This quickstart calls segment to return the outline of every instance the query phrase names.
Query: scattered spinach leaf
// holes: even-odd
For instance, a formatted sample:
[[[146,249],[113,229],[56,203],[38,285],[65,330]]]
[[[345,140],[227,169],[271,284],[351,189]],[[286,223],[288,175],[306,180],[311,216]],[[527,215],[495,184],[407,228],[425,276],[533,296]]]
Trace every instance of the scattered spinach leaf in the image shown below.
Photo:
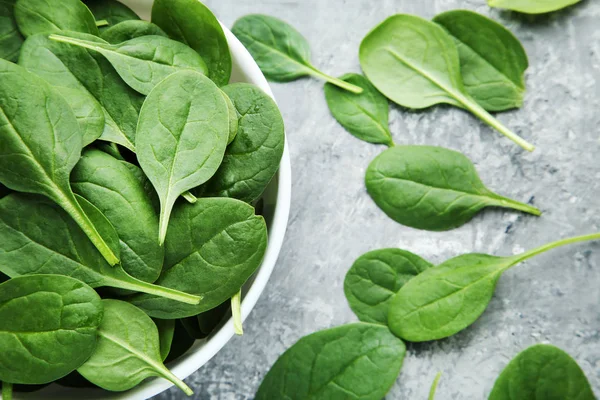
[[[388,216],[401,224],[415,228],[436,231],[442,231],[455,228],[467,222],[483,208],[491,206],[509,208],[537,215],[542,214],[537,208],[493,193],[483,185],[471,161],[463,155],[455,151],[439,147],[427,146],[409,145],[395,147],[388,149],[374,159],[368,167],[365,178],[367,190],[374,201]]]
[[[430,389],[428,400],[435,400],[435,396],[439,383],[441,376],[441,372],[438,372],[432,383],[432,385]]]
[[[176,320],[154,319],[153,320],[157,327],[159,335],[159,341],[160,349],[161,361],[165,361],[170,351],[174,337],[175,323]]]
[[[350,306],[353,311],[361,321],[386,325],[389,311],[389,304],[393,297],[406,282],[433,265],[413,253],[401,249],[389,248],[371,251],[359,257],[354,263],[346,275],[344,283],[344,292]]]
[[[579,3],[582,0],[488,0],[488,6],[493,7],[507,9],[529,14],[537,14],[546,13],[559,10],[566,7]]]
[[[88,8],[79,0],[17,0],[14,9],[15,16],[20,32],[26,37],[37,34],[56,32],[67,30],[80,32],[98,35],[98,29],[96,25],[96,20]]]
[[[192,70],[203,74],[207,73],[206,65],[200,56],[190,48],[183,44],[165,37],[155,35],[138,37],[118,44],[103,43],[97,40],[89,41],[69,36],[63,31],[61,35],[55,34],[50,35],[49,39],[95,51],[105,56],[126,83],[132,88],[142,94],[147,95],[160,82],[168,76],[178,71],[187,70]]]
[[[311,399],[317,400],[344,399],[381,400],[396,380],[401,368],[406,350],[404,343],[393,335],[385,326],[363,323],[354,323],[314,333],[301,339],[282,355],[267,374],[259,388],[255,400],[286,399],[290,400]]]
[[[339,123],[352,135],[367,142],[378,144],[384,144],[391,147],[394,143],[388,125],[389,104],[387,99],[362,75],[352,73],[343,75],[340,79],[362,88],[363,92],[359,94],[349,92],[329,83],[325,83],[325,96],[330,112]]]
[[[170,76],[157,85],[147,98],[140,113],[136,139],[137,155],[141,167],[155,188],[160,200],[161,208],[160,217],[159,244],[164,243],[170,214],[176,199],[183,193],[204,183],[214,175],[222,161],[227,143],[229,132],[228,112],[227,105],[219,90],[211,80],[201,74],[191,71],[181,71]]]
[[[433,21],[444,27],[453,38],[459,53],[460,69],[465,91],[481,106],[488,111],[501,111],[522,106],[525,89],[524,76],[525,71],[528,67],[528,59],[523,47],[517,38],[507,29],[502,25],[480,14],[466,10],[456,10],[439,14]]]
[[[96,20],[105,20],[109,23],[107,29],[124,21],[133,20],[140,20],[139,16],[132,10],[124,4],[116,0],[83,0],[94,16]],[[101,33],[104,30],[100,29]]]
[[[156,283],[162,286],[201,296],[202,300],[199,305],[190,306],[159,298],[155,296],[140,294],[132,296],[129,300],[152,317],[165,319],[184,318],[212,309],[232,297],[260,265],[266,248],[267,238],[266,225],[263,217],[254,215],[254,209],[249,205],[238,200],[226,198],[199,198],[195,204],[181,203],[173,212],[165,246],[165,261],[162,274]]]
[[[153,35],[168,37],[164,31],[156,25],[146,21],[138,20],[127,20],[119,23],[104,30],[101,34],[101,38],[112,44],[118,44],[139,37]]]
[[[0,360],[0,381],[23,384],[44,384],[55,380],[78,368],[94,352],[98,327],[102,319],[103,307],[100,297],[92,288],[80,281],[71,277],[56,275],[33,275],[21,277],[15,277],[0,285]],[[23,310],[36,310],[25,314]]]
[[[600,239],[600,232],[556,241],[518,255],[507,257],[498,257],[482,254],[465,254],[446,261],[439,265],[429,268],[406,283],[393,298],[389,306],[388,324],[392,332],[400,338],[413,342],[420,342],[441,339],[455,334],[471,325],[486,309],[492,297],[498,280],[501,274],[513,266],[534,256],[559,246],[584,241]]]
[[[239,125],[239,121],[238,120],[240,117],[233,103],[229,97],[225,92],[221,90],[221,92],[227,104],[228,109],[229,125],[229,130],[228,145],[232,143],[235,138],[236,137]]]
[[[231,306],[234,329],[235,334],[239,335],[243,335],[243,326],[241,306],[242,290],[241,292],[241,288],[231,299]]]
[[[244,45],[252,55],[267,79],[278,82],[288,82],[308,75],[324,80],[353,93],[362,93],[362,88],[345,81],[330,76],[325,74],[313,66],[310,60],[310,51],[308,42],[298,31],[284,21],[267,15],[254,14],[244,16],[236,21],[232,29],[233,33]]]
[[[112,391],[124,391],[132,388],[148,377],[158,376],[169,380],[189,396],[193,394],[192,390],[181,380],[166,368],[162,362],[160,350],[159,333],[155,324],[145,313],[129,303],[117,300],[106,299],[101,301],[104,305],[104,317],[98,329],[98,344],[91,357],[77,370],[81,375],[91,382],[105,389]]]
[[[232,61],[226,37],[219,22],[210,10],[198,0],[155,0],[153,4],[151,20],[162,29],[173,39],[181,42],[192,48],[202,57],[208,68],[208,76],[219,87],[229,83],[232,67]]]
[[[467,110],[528,151],[532,151],[535,147],[505,127],[480,106],[465,90],[461,76],[458,52],[452,38],[441,26],[416,16],[401,14],[397,14],[387,19],[371,31],[363,40],[360,46],[359,57],[361,66],[365,74],[377,89],[392,101],[404,107],[420,109],[441,103],[453,105]]]
[[[198,304],[198,297],[167,288],[161,287],[133,278],[124,271],[120,265],[112,267],[103,259],[76,223],[56,204],[40,196],[14,193],[0,200],[0,271],[11,277],[35,274],[50,274],[67,275],[80,280],[95,288],[105,286],[149,293],[192,304]]]
[[[237,134],[232,143],[227,147],[223,161],[221,165],[212,178],[202,189],[203,196],[231,197],[251,203],[257,200],[278,170],[284,147],[285,140],[283,119],[279,110],[273,99],[256,86],[244,83],[236,83],[223,87],[223,91],[228,95],[240,116]]]
[[[14,7],[16,0],[0,0],[0,58],[7,59],[5,60],[16,62],[18,58],[20,49],[24,39],[18,28],[14,15]]]

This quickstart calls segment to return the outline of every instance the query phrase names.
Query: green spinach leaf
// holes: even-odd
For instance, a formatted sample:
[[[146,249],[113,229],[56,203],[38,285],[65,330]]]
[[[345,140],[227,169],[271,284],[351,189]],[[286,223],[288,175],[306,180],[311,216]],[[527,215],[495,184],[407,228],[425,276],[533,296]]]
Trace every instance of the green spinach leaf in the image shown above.
[[[525,89],[524,76],[525,71],[528,67],[528,59],[524,49],[520,42],[510,31],[500,24],[484,16],[468,10],[455,10],[443,13],[435,17],[433,21],[444,27],[454,39],[459,55],[461,73],[465,91],[481,106],[488,111],[501,111],[522,106]]]
[[[210,10],[198,0],[155,0],[153,4],[151,20],[168,34],[172,39],[182,42],[196,51],[206,63],[209,77],[218,87],[229,83],[232,67],[232,61],[226,37],[219,22]]]
[[[0,360],[0,381],[24,384],[45,384],[66,375],[80,366],[92,353],[96,345],[96,337],[103,313],[103,307],[100,297],[92,288],[80,281],[71,277],[55,275],[31,275],[12,279],[0,285]],[[22,312],[29,309],[33,312]]]
[[[546,13],[559,10],[566,7],[579,3],[582,0],[488,0],[488,6],[493,7],[512,10],[529,14],[537,14]]]
[[[103,20],[107,21],[108,25],[104,30],[124,21],[133,20],[139,20],[140,18],[136,13],[124,4],[116,0],[83,0],[94,16],[96,20]],[[99,30],[103,32],[103,29]]]
[[[106,299],[102,301],[104,305],[104,317],[98,329],[98,344],[93,354],[78,370],[81,375],[91,382],[105,389],[112,391],[123,391],[133,388],[146,378],[158,376],[169,380],[189,396],[194,393],[186,384],[167,369],[162,362],[160,350],[159,333],[155,324],[145,313],[129,303],[117,300]]]
[[[282,355],[267,374],[257,392],[255,400],[287,399],[292,400],[308,399],[319,400],[342,399],[381,400],[394,383],[401,369],[406,349],[404,343],[393,335],[385,326],[362,323],[355,323],[317,332],[302,338]]]
[[[244,45],[252,55],[267,79],[278,82],[287,82],[309,75],[326,81],[354,93],[362,93],[362,88],[345,81],[330,76],[325,74],[312,65],[310,58],[310,50],[308,42],[297,30],[282,20],[266,15],[255,14],[245,16],[237,20],[232,28],[232,32]]]
[[[429,268],[406,283],[393,298],[389,307],[388,324],[392,332],[399,337],[408,341],[417,342],[441,339],[456,334],[474,323],[487,307],[492,297],[498,280],[503,272],[515,265],[545,251],[564,245],[583,241],[600,239],[600,233],[597,233],[556,241],[518,255],[507,257],[498,257],[482,254],[465,254],[446,261],[439,265]]]
[[[81,132],[74,114],[62,96],[51,88],[44,81],[20,67],[7,61],[0,60],[0,72],[4,79],[0,80],[0,133],[2,137],[2,145],[0,149],[0,182],[13,190],[44,195],[56,202],[73,218],[105,258],[110,265],[115,265],[119,260],[76,200],[70,186],[69,179],[70,172],[79,159],[83,145]]]
[[[198,304],[200,298],[179,291],[150,284],[132,277],[125,272],[120,265],[112,267],[103,259],[75,222],[59,207],[54,203],[41,196],[21,194],[12,194],[0,200],[0,271],[11,277],[35,274],[54,274],[71,276],[84,282],[94,288],[104,286],[150,293],[191,304]]]
[[[24,39],[19,30],[14,15],[14,7],[16,0],[0,0],[0,58],[7,59],[5,60],[16,62],[18,58],[20,49]]]
[[[41,33],[48,33],[68,30],[98,35],[98,30],[95,19],[89,9],[79,0],[17,0],[14,7],[15,16],[20,32],[26,37]]]
[[[156,283],[162,286],[201,296],[202,300],[199,305],[190,306],[148,295],[141,294],[133,296],[130,301],[152,317],[167,319],[182,318],[193,316],[216,307],[233,296],[259,267],[266,249],[267,239],[266,225],[263,218],[254,214],[254,209],[249,205],[238,200],[226,198],[201,198],[194,204],[182,204],[174,210],[165,246],[165,261],[162,274]]]
[[[169,353],[173,342],[175,327],[175,320],[153,319],[158,329],[159,337],[159,343],[161,359],[164,363]]]
[[[393,146],[394,144],[388,125],[389,104],[387,99],[361,74],[344,74],[340,79],[362,88],[363,92],[359,94],[349,92],[329,83],[325,83],[325,96],[330,112],[339,123],[350,133],[359,139],[372,143]]]
[[[120,242],[121,263],[124,270],[135,278],[148,282],[154,282],[160,274],[162,267],[164,255],[164,248],[157,243],[158,219],[151,200],[138,177],[126,164],[99,150],[91,149],[85,151],[71,174],[71,184],[74,191],[88,200],[100,210],[118,231]]]
[[[346,275],[344,283],[344,291],[350,307],[361,321],[387,325],[387,319],[389,311],[389,304],[393,296],[411,279],[433,265],[413,253],[400,249],[390,248],[371,251],[359,257],[354,263]]]
[[[191,71],[182,71],[170,76],[157,85],[147,98],[140,113],[136,139],[137,155],[141,167],[157,191],[161,203],[159,239],[160,244],[164,243],[170,214],[176,199],[183,193],[204,183],[214,175],[223,159],[229,134],[229,125],[227,105],[220,91],[212,81],[201,74]]]
[[[49,39],[95,51],[105,56],[126,83],[132,88],[142,94],[147,95],[160,82],[168,76],[178,71],[187,70],[192,70],[203,74],[207,73],[206,65],[200,56],[190,48],[180,43],[162,36],[142,36],[117,44],[102,43],[96,40],[90,41],[68,36],[64,31],[61,35],[55,34],[50,35]]]
[[[584,373],[574,359],[562,350],[551,345],[539,344],[530,347],[518,354],[505,368],[497,379],[488,400],[595,400],[596,398]]]
[[[233,103],[227,94],[223,90],[221,92],[227,104],[228,109],[229,125],[229,130],[228,145],[232,143],[236,136],[239,126],[239,122],[238,120],[240,116],[237,111]]]
[[[118,23],[118,24],[108,28],[101,33],[101,38],[112,44],[118,44],[139,37],[153,35],[168,37],[164,31],[156,25],[146,21],[136,20],[131,20]]]
[[[277,106],[270,96],[254,85],[243,83],[236,83],[223,87],[223,91],[228,95],[240,116],[237,134],[234,140],[226,149],[223,162],[213,177],[202,189],[205,196],[231,197],[251,203],[257,200],[278,170],[284,147],[285,140],[283,119]]]
[[[483,185],[471,161],[460,153],[440,147],[414,145],[416,146],[399,146],[388,149],[374,159],[368,167],[365,178],[367,190],[375,202],[388,216],[401,224],[415,228],[436,231],[442,231],[455,228],[467,222],[483,208],[491,206],[509,208],[537,215],[542,213],[532,206],[503,197],[492,192]]]
[[[453,105],[467,110],[528,151],[532,151],[535,147],[505,127],[476,102],[465,90],[461,76],[458,52],[451,36],[439,25],[416,16],[401,14],[397,14],[387,19],[371,31],[363,40],[360,46],[359,57],[361,66],[365,74],[377,89],[394,102],[404,107],[420,109],[441,103]]]

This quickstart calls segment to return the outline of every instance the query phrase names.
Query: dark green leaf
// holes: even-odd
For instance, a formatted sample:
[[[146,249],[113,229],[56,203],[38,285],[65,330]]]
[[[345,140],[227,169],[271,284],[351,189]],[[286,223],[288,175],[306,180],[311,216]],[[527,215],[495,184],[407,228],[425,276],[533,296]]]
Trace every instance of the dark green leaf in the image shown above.
[[[163,286],[202,296],[202,301],[197,306],[187,306],[153,296],[139,294],[131,298],[131,302],[144,310],[152,317],[169,319],[193,316],[216,307],[234,295],[260,265],[266,248],[267,240],[266,224],[262,217],[254,215],[254,209],[249,205],[237,200],[226,198],[201,198],[194,204],[183,203],[174,210],[166,240],[165,261],[162,274],[156,283]]]
[[[175,326],[175,320],[153,319],[158,329],[161,360],[164,362],[166,359],[171,349],[172,344],[174,336]]]
[[[198,0],[155,0],[152,7],[152,21],[166,32],[172,39],[182,42],[196,51],[206,63],[208,70],[208,76],[218,86],[226,85],[229,81],[232,67],[232,61],[227,41],[220,23],[208,8]]]
[[[392,298],[404,284],[417,275],[433,265],[411,252],[399,249],[390,248],[371,251],[363,255],[356,260],[346,275],[344,283],[344,291],[350,307],[361,321],[387,325],[387,320],[389,309],[389,304]]]
[[[537,215],[542,214],[539,210],[531,206],[497,195],[486,188],[481,181],[471,161],[460,153],[445,148],[428,146],[398,146],[386,150],[372,161],[367,169],[365,181],[368,192],[378,206],[391,218],[404,225],[420,229],[439,231],[449,230],[463,225],[482,209],[491,206],[509,208]]]
[[[55,275],[33,275],[24,277],[16,277],[0,285],[0,365],[0,380],[13,383],[30,384],[44,384],[60,378],[79,367],[94,352],[98,327],[102,319],[103,307],[100,298],[92,288],[82,282],[70,277]],[[32,312],[22,312],[28,309]]]
[[[18,58],[20,49],[24,39],[19,30],[14,15],[14,7],[16,0],[0,0],[0,58],[7,59],[5,60],[16,62]]]
[[[524,75],[525,71],[528,67],[528,58],[522,45],[510,31],[500,24],[484,16],[468,10],[455,10],[443,13],[435,17],[433,21],[444,27],[454,39],[459,54],[461,75],[466,92],[472,97],[485,109],[489,111],[500,111],[521,107],[525,90]]]
[[[166,363],[170,363],[180,357],[184,354],[194,345],[195,339],[190,336],[189,335],[183,326],[180,320],[175,320],[175,328],[172,343],[167,357],[165,360]]]
[[[140,20],[139,16],[132,10],[124,4],[116,0],[83,0],[93,14],[96,20],[105,20],[109,23],[105,29],[127,20]],[[102,27],[99,31],[103,31]]]
[[[364,323],[355,323],[317,332],[302,338],[282,355],[273,366],[264,379],[256,395],[256,400],[286,399],[291,400],[311,399],[316,400],[340,400],[345,399],[378,400],[382,399],[398,377],[405,354],[405,345],[384,326]]]
[[[445,103],[466,109],[525,149],[531,151],[535,148],[523,139],[506,128],[479,105],[465,90],[461,76],[458,52],[451,36],[439,25],[416,16],[401,14],[397,14],[387,19],[370,32],[363,40],[360,47],[359,55],[361,66],[365,74],[378,90],[391,100],[404,107],[419,109],[426,108],[439,103]]]
[[[493,7],[502,8],[530,14],[538,14],[552,12],[578,3],[582,0],[488,0],[488,6]]]
[[[517,355],[505,368],[496,381],[488,400],[595,400],[596,398],[584,373],[574,359],[560,349],[551,345],[539,344],[530,347]]]
[[[160,350],[159,333],[155,324],[145,313],[127,302],[106,299],[102,301],[104,305],[104,317],[98,329],[98,344],[93,354],[78,370],[81,375],[91,382],[105,389],[112,391],[124,391],[135,387],[143,380],[150,377],[157,376],[167,379],[177,386],[189,396],[193,394],[192,390],[182,381],[169,371],[162,362]]]
[[[121,43],[136,38],[144,36],[153,35],[168,37],[164,31],[156,25],[146,21],[136,20],[131,20],[127,21],[124,21],[106,29],[102,32],[101,37],[108,42],[114,44]]]
[[[136,142],[138,159],[141,167],[155,188],[161,203],[159,243],[163,244],[166,233],[170,214],[176,199],[183,193],[204,183],[213,176],[223,159],[229,133],[229,125],[227,105],[220,91],[210,79],[194,71],[183,71],[172,75],[158,84],[145,101],[141,111],[138,125]]]
[[[282,157],[285,141],[283,119],[279,110],[273,99],[253,84],[237,83],[223,87],[223,91],[228,95],[240,115],[237,135],[231,144],[227,148],[223,162],[211,180],[203,188],[203,196],[231,197],[248,202],[253,202],[259,198],[277,171]]]
[[[17,0],[15,4],[15,16],[20,32],[26,37],[37,34],[56,32],[67,30],[98,35],[98,30],[94,17],[88,8],[79,0]]]

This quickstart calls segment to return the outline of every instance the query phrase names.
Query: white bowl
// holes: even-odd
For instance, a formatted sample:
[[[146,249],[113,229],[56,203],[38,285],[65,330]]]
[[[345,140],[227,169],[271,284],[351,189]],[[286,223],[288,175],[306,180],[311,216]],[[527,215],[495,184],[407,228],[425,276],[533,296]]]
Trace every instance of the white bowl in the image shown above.
[[[242,308],[242,318],[246,319],[265,287],[277,260],[282,244],[287,224],[291,198],[291,165],[286,141],[279,171],[266,190],[263,197],[264,203],[263,215],[267,223],[269,243],[261,267],[245,286]],[[115,399],[143,400],[158,394],[173,386],[168,380],[158,378],[143,382],[129,391],[116,393],[97,389],[68,388],[53,384],[39,391],[31,393],[15,393],[14,399],[55,399],[68,400],[73,399],[102,400]],[[231,319],[221,324],[207,339],[196,341],[190,350],[167,366],[179,378],[184,379],[199,369],[213,357],[230,340],[234,333]],[[273,97],[273,93],[258,66],[245,48],[227,27],[223,26],[233,60],[232,82],[246,82],[254,84]],[[131,7],[144,19],[149,19],[152,0],[119,0]]]

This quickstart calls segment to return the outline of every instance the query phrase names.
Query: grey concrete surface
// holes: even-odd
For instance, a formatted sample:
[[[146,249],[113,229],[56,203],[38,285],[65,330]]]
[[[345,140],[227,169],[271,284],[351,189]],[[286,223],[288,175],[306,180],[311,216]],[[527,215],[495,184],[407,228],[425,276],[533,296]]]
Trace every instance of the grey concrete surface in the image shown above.
[[[437,263],[466,251],[508,255],[563,237],[600,230],[600,134],[600,1],[588,0],[566,10],[545,16],[531,17],[489,9],[483,0],[209,0],[205,1],[229,27],[238,17],[250,13],[266,13],[291,22],[310,42],[314,64],[333,75],[360,70],[357,55],[359,42],[372,27],[394,13],[412,13],[428,18],[450,9],[467,8],[488,15],[509,27],[523,43],[530,58],[525,103],[521,110],[500,114],[498,119],[538,146],[534,153],[526,153],[467,113],[454,108],[440,106],[413,113],[393,106],[390,113],[391,127],[396,143],[438,145],[461,151],[473,160],[485,183],[493,190],[522,201],[532,200],[545,214],[539,218],[503,210],[486,210],[466,225],[450,232],[434,233],[404,227],[387,218],[368,197],[363,182],[366,165],[385,148],[359,141],[342,129],[329,114],[322,90],[323,82],[311,79],[272,85],[286,122],[293,172],[293,195],[289,227],[277,267],[263,295],[245,325],[245,336],[235,338],[211,361],[185,381],[195,390],[194,399],[252,399],[265,373],[281,353],[305,334],[356,320],[343,295],[343,276],[356,258],[368,250],[400,246]],[[520,351],[535,343],[551,343],[564,349],[578,361],[600,397],[600,243],[587,243],[559,249],[531,260],[504,274],[489,308],[473,326],[446,340],[409,346],[402,372],[386,399],[425,399],[436,371],[443,371],[437,399],[485,399],[501,369]],[[186,398],[173,389],[155,398],[160,400]]]

